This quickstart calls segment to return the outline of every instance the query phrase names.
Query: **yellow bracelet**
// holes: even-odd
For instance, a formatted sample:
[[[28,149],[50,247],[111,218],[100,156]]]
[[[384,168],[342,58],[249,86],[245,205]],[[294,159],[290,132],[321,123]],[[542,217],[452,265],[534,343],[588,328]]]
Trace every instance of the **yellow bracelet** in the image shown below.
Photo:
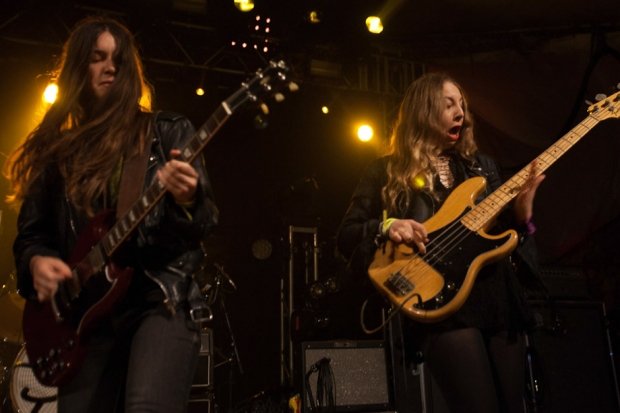
[[[180,202],[175,199],[175,203],[179,206],[185,208],[190,208],[194,207],[196,202],[194,197],[192,200],[184,202]]]
[[[393,222],[397,220],[397,218],[389,218],[385,220],[384,220],[382,224],[382,233],[384,236],[388,234],[387,233],[390,227],[393,223]]]

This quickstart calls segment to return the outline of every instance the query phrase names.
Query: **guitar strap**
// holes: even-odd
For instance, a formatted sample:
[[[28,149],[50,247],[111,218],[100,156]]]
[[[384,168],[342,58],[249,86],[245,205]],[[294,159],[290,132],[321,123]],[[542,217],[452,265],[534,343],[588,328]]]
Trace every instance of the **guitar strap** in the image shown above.
[[[123,164],[120,181],[116,212],[116,217],[118,221],[137,201],[142,193],[143,186],[150,153],[150,149],[152,141],[152,131],[157,114],[153,113],[145,141],[144,147],[140,153],[128,159],[125,159]]]

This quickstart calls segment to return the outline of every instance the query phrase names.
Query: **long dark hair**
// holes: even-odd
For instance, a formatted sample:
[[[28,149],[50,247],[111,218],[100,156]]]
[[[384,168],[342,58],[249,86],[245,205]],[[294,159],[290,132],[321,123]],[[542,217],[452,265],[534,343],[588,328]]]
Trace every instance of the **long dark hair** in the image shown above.
[[[391,156],[388,165],[388,181],[382,192],[383,202],[394,217],[403,208],[408,207],[412,191],[423,189],[434,194],[433,184],[436,173],[433,167],[433,160],[437,158],[441,149],[442,135],[440,121],[445,105],[443,97],[443,89],[445,82],[453,83],[462,94],[464,118],[459,138],[453,149],[456,154],[464,158],[473,160],[473,155],[477,149],[473,134],[473,121],[462,88],[449,76],[439,73],[428,73],[417,79],[410,85],[400,106],[398,118],[391,137],[389,152]],[[422,189],[413,182],[418,176],[425,183]]]
[[[129,157],[141,152],[149,132],[152,91],[144,77],[142,64],[133,36],[125,26],[115,20],[101,17],[90,17],[78,23],[65,44],[56,74],[56,81],[59,90],[57,99],[48,110],[40,124],[29,134],[21,145],[10,155],[5,168],[5,175],[10,179],[14,193],[8,201],[18,203],[31,192],[34,183],[50,163],[55,164],[65,180],[67,195],[76,207],[92,215],[93,202],[105,192],[108,178],[122,157]],[[89,84],[89,67],[93,49],[100,35],[107,31],[114,37],[116,46],[113,57],[116,69],[115,79],[107,93],[100,99],[94,99]]]

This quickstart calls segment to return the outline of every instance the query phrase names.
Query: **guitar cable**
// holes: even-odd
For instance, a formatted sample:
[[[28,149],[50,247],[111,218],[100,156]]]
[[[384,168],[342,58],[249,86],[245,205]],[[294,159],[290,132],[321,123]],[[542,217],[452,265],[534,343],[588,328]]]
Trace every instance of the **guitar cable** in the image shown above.
[[[360,312],[360,324],[364,332],[369,335],[377,332],[384,328],[391,320],[404,306],[407,302],[413,298],[417,298],[418,304],[422,304],[422,300],[419,294],[415,293],[402,302],[399,306],[395,308],[392,306],[390,309],[391,313],[379,326],[374,329],[370,330],[366,327],[364,320],[364,315],[367,304],[369,300],[368,297],[363,303]]]

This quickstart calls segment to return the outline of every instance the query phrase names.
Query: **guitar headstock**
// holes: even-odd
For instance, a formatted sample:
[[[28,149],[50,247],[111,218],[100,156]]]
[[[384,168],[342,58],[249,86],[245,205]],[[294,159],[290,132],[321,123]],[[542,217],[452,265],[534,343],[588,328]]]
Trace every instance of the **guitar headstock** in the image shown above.
[[[266,110],[263,102],[273,96],[278,103],[285,99],[282,91],[286,86],[291,91],[297,91],[298,87],[291,79],[289,66],[282,60],[277,61],[273,60],[263,70],[258,70],[253,78],[246,82],[242,83],[242,87],[225,101],[232,112],[244,104],[251,104],[262,107],[264,112]]]
[[[620,118],[620,92],[616,92],[616,93],[608,97],[601,99],[598,103],[590,105],[588,109],[588,113],[592,115],[596,115],[598,119],[602,120],[610,118]]]

